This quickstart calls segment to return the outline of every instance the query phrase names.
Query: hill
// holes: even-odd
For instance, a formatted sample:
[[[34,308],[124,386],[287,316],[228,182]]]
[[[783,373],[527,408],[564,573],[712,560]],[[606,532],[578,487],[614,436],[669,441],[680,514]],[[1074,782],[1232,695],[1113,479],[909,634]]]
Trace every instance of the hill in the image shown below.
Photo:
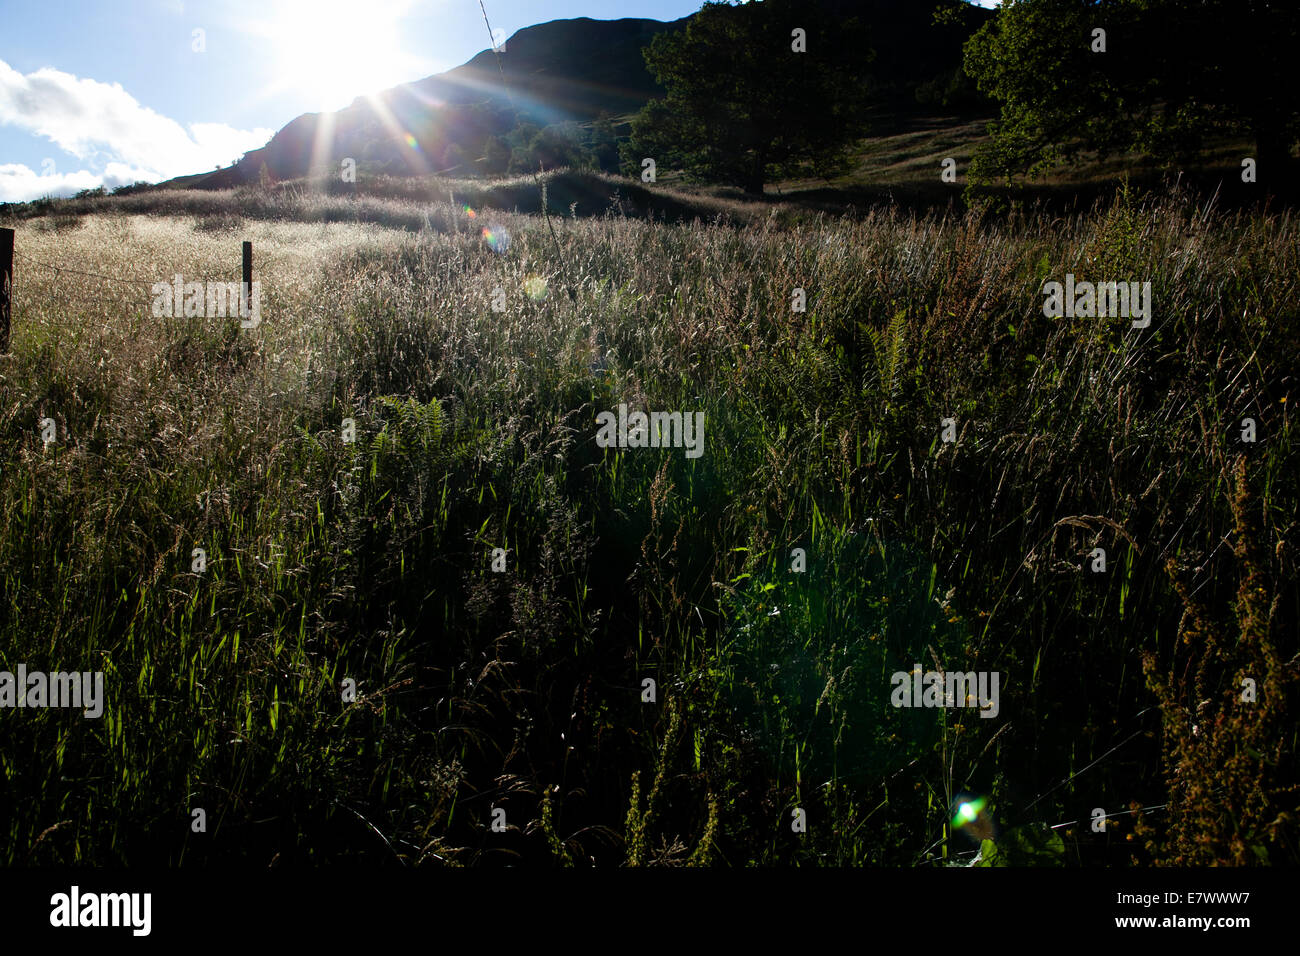
[[[584,18],[557,20],[524,28],[508,39],[501,54],[486,49],[458,68],[356,100],[342,111],[302,114],[280,129],[266,146],[249,152],[231,168],[172,179],[167,187],[223,189],[269,178],[280,181],[337,172],[346,157],[370,171],[412,176],[447,171],[466,163],[460,171],[488,172],[480,160],[492,137],[504,137],[520,123],[541,127],[590,123],[602,116],[628,116],[663,91],[647,70],[641,51],[660,33],[685,29],[690,17],[669,22],[629,18],[607,21]],[[873,87],[890,123],[897,116],[941,102],[958,109],[975,105],[972,91],[964,87],[960,67],[962,42],[991,14],[971,6],[949,22],[935,23],[936,0],[821,0],[837,18],[858,17],[870,27],[872,42]]]
[[[503,53],[485,50],[455,69],[386,90],[373,97],[359,97],[343,111],[301,114],[276,133],[266,146],[249,152],[231,168],[170,180],[166,185],[181,188],[226,188],[259,180],[263,166],[273,180],[293,179],[327,168],[337,170],[344,157],[387,171],[420,174],[438,171],[448,148],[454,144],[466,155],[478,156],[489,136],[506,134],[520,120],[542,126],[632,112],[661,91],[646,69],[640,52],[657,33],[683,28],[686,19],[669,22],[630,18],[608,21],[580,18],[553,21],[521,29],[507,40]]]

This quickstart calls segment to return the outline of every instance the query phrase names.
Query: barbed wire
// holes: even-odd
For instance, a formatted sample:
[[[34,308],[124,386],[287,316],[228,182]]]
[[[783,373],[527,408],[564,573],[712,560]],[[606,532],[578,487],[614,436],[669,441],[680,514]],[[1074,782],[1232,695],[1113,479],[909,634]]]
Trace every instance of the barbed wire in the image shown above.
[[[38,267],[48,269],[58,273],[66,273],[126,284],[144,285],[146,281],[133,278],[129,279],[84,271],[65,266],[59,266],[33,258],[15,250],[14,257]]]
[[[1074,780],[1095,766],[1135,738],[1150,732],[1150,728],[1140,728],[1122,740],[1083,768],[1070,774],[1066,778],[1042,793],[1024,808],[1026,813],[1050,794]],[[1158,704],[1145,707],[1122,724],[1126,729],[1149,712],[1158,708]],[[919,855],[918,861],[949,837],[942,833]],[[1069,821],[1057,824],[1042,824],[1052,830],[1071,825],[1081,821]],[[1122,813],[1108,814],[1108,816],[1118,816],[1130,814],[1136,811],[1126,811]],[[1143,809],[1165,809],[1166,804]]]
[[[72,304],[74,303],[85,308],[91,308],[101,306],[114,306],[127,305],[144,310],[152,310],[152,302],[122,294],[111,297],[102,297],[79,294],[63,289],[56,293],[62,301]]]
[[[134,277],[128,278],[81,270],[42,261],[15,250],[14,256],[37,267],[51,270],[57,273],[71,274],[124,284],[150,287],[161,282],[171,283],[163,279]],[[205,274],[193,277],[192,281],[232,281],[230,272],[224,275]]]
[[[144,309],[152,309],[152,302],[133,298],[124,295],[115,297],[110,300],[102,297],[93,297],[74,293],[66,289],[61,289],[54,293],[64,300],[88,307],[95,306],[127,304]]]
[[[1161,804],[1122,811],[1106,812],[1105,818],[1117,817],[1142,813],[1153,810],[1168,809],[1168,804]],[[1091,821],[1091,818],[1078,819],[1080,820],[1068,821],[1052,825],[1048,829],[1057,829],[1063,827],[1072,826]]]
[[[158,279],[127,278],[82,270],[43,261],[15,250],[14,256],[35,267],[53,271],[56,275],[65,274],[74,275],[112,282],[129,288],[113,292],[97,291],[92,294],[81,293],[66,285],[57,286],[50,292],[66,301],[89,307],[106,305],[106,297],[111,296],[114,304],[124,303],[137,308],[151,311],[155,301],[152,291],[153,286],[165,280]],[[236,281],[230,276],[213,276],[209,274],[193,278],[192,281],[215,282],[229,282]],[[151,291],[145,296],[138,297],[139,292],[147,288]]]

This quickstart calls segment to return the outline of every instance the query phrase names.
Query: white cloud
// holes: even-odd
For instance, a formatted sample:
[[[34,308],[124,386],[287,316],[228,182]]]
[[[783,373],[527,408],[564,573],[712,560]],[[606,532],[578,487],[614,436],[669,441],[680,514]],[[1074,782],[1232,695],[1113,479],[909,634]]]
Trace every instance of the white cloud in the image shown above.
[[[92,167],[102,168],[102,173],[79,172],[38,178],[71,182],[86,174],[99,177],[89,185],[113,186],[139,179],[156,181],[228,164],[243,152],[265,145],[275,131],[268,129],[240,130],[220,123],[193,123],[187,127],[144,106],[119,85],[81,78],[47,67],[24,76],[0,60],[0,124],[16,126],[43,137]],[[6,201],[6,194],[35,175],[30,169],[11,165],[0,167],[0,201]]]
[[[83,169],[71,172],[61,172],[45,169],[38,172],[23,164],[0,164],[0,202],[25,202],[49,196],[57,198],[73,196],[79,191],[103,186],[108,190],[148,179],[148,171],[117,162],[109,162],[102,173]]]
[[[46,196],[70,196],[82,189],[92,188],[101,185],[101,176],[84,170],[64,174],[42,175],[22,164],[0,164],[0,202],[22,202]]]

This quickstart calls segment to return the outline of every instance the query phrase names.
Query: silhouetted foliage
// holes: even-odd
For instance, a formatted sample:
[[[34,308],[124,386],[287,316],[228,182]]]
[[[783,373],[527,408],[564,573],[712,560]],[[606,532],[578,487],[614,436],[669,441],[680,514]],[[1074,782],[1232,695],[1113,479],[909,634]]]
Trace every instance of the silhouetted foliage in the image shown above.
[[[857,20],[834,20],[824,10],[781,0],[741,6],[707,2],[683,32],[657,35],[644,54],[651,71],[668,92],[667,97],[650,101],[634,120],[631,140],[623,149],[624,168],[640,171],[642,159],[651,156],[660,167],[678,167],[700,180],[738,185],[751,193],[762,193],[764,183],[776,176],[810,172],[824,175],[847,164],[846,148],[865,132],[866,89],[864,68],[871,55],[864,32]],[[805,30],[807,52],[794,52],[792,31]]]
[[[1109,153],[1142,149],[1170,162],[1191,156],[1211,133],[1242,133],[1255,139],[1260,181],[1275,191],[1285,191],[1293,164],[1289,151],[1300,129],[1300,92],[1289,73],[1300,35],[1300,6],[1268,0],[1117,0],[1102,7],[1086,0],[1019,0],[1007,4],[966,43],[966,68],[982,90],[1001,102],[1001,118],[992,125],[993,143],[976,154],[972,173],[979,178],[1040,171],[1086,149]],[[1105,52],[1094,52],[1096,29],[1105,30]]]

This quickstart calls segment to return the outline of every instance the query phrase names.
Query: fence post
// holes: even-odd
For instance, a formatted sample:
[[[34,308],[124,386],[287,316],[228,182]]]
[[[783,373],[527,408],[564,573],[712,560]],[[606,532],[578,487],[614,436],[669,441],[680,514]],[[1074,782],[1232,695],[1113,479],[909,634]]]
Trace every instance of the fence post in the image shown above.
[[[7,354],[9,350],[12,293],[13,259],[15,233],[13,229],[3,228],[0,232],[0,354]]]
[[[252,284],[252,241],[242,241],[242,279],[243,285],[241,291],[242,302],[248,303],[248,308],[251,308]]]

